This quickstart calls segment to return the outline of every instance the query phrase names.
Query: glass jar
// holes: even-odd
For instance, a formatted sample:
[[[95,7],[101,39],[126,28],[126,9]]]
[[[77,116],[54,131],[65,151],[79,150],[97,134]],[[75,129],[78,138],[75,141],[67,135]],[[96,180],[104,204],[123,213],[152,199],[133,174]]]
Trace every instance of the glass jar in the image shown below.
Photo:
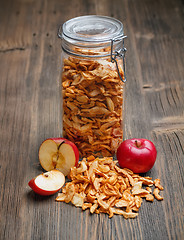
[[[81,158],[92,154],[96,156],[113,156],[117,149],[123,138],[123,85],[126,80],[124,68],[124,53],[126,49],[124,47],[124,37],[123,24],[119,21],[113,18],[102,16],[91,15],[74,18],[64,23],[60,28],[58,34],[62,41],[62,105],[63,137],[75,143],[79,150]]]

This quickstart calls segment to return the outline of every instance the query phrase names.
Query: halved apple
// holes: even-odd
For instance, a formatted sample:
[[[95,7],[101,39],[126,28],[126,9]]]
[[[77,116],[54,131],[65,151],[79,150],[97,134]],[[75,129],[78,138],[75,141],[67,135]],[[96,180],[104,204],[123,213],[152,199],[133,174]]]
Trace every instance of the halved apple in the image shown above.
[[[77,165],[79,160],[79,153],[78,149],[75,144],[68,140],[63,138],[49,138],[44,141],[41,145],[39,151],[39,160],[42,167],[47,171],[54,170],[52,169],[56,169],[60,170],[66,177],[69,173],[72,166],[73,167]]]
[[[35,192],[40,195],[52,195],[59,191],[61,189],[65,182],[65,177],[62,172],[61,172],[58,170],[52,170],[45,173],[43,173],[34,178],[30,180],[28,184],[32,189]]]

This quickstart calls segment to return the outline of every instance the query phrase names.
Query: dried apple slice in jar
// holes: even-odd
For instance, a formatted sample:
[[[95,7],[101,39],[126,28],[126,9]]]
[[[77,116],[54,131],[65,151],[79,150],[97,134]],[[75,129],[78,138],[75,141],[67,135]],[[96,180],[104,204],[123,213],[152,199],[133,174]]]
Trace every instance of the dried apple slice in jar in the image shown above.
[[[118,75],[115,64],[105,60],[94,61],[92,60],[83,60],[72,57],[69,57],[64,63],[64,71],[62,77],[62,84],[64,93],[63,96],[63,127],[64,137],[74,141],[83,157],[93,153],[104,156],[112,156],[121,142],[123,137],[122,124],[122,118],[123,88],[123,84]],[[120,66],[120,71],[123,78],[123,72]],[[110,121],[115,118],[116,123]],[[108,138],[108,143],[103,140]],[[102,139],[103,135],[104,139]]]

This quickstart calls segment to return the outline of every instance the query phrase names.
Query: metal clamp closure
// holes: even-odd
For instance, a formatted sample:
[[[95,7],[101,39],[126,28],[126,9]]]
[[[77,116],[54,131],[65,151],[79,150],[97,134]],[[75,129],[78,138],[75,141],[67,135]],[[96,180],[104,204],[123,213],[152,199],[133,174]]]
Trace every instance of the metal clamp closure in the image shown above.
[[[121,81],[125,83],[126,81],[125,63],[125,53],[127,50],[124,46],[124,39],[128,36],[123,36],[123,37],[111,39],[111,62],[113,63],[115,62],[118,74],[121,80]],[[118,64],[116,59],[117,57],[121,57],[123,60],[123,64],[124,76],[124,80],[122,77],[119,70]],[[114,42],[121,41],[122,39],[123,44],[123,48],[120,49],[115,51],[116,52],[113,52],[113,48]]]

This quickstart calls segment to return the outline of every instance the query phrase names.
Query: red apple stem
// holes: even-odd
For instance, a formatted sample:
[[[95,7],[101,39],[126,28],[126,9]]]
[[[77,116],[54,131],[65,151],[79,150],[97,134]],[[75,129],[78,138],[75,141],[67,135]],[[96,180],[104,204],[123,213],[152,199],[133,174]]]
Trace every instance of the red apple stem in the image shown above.
[[[139,148],[141,145],[141,141],[137,140],[135,140],[136,146]]]
[[[64,139],[63,142],[60,143],[58,147],[58,149],[59,149],[61,145],[65,143]]]

